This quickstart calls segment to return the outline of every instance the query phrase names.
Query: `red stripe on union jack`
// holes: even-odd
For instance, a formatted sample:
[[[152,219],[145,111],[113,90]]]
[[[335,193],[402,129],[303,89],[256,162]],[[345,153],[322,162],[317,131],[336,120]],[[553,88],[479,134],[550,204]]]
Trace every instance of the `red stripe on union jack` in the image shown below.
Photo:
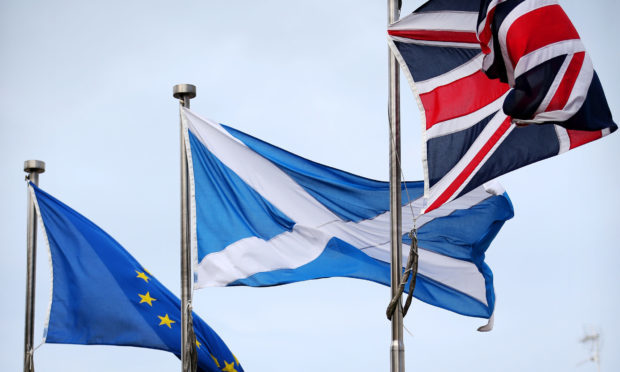
[[[571,130],[567,130],[570,141],[570,150],[580,146],[603,137],[603,131],[585,131]]]
[[[585,52],[580,52],[573,56],[561,82],[556,91],[549,105],[547,106],[546,111],[562,110],[566,106],[578,77],[585,58]]]
[[[489,80],[481,70],[474,74],[452,82],[450,84],[439,87],[427,93],[421,94],[420,98],[425,108],[426,114],[426,128],[428,129],[437,123],[467,115],[486,106],[500,97],[506,92],[508,88],[505,84],[498,81]],[[473,91],[486,91],[485,95],[469,94]],[[447,106],[445,102],[451,102]]]
[[[424,210],[425,214],[439,207],[448,201],[453,199],[457,193],[462,187],[465,182],[470,178],[475,169],[479,168],[484,159],[488,156],[492,149],[495,148],[511,127],[510,117],[509,119],[508,116],[486,142],[482,145],[480,149],[473,158],[454,179],[437,198],[437,199]]]
[[[508,53],[513,66],[515,66],[523,56],[546,46],[560,41],[574,39],[579,39],[579,34],[559,5],[550,5],[532,10],[522,15],[511,24],[508,29],[505,43],[508,49]]]
[[[417,40],[436,41],[440,40],[446,42],[475,43],[479,42],[478,41],[476,34],[472,32],[444,31],[422,30],[391,30],[387,33],[392,36],[404,37],[405,38]]]

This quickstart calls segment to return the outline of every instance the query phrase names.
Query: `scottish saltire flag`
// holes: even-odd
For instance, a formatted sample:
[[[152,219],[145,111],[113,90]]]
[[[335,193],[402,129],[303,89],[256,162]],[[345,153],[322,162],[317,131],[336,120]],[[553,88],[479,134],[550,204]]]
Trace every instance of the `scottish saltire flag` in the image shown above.
[[[181,338],[180,301],[111,237],[86,218],[31,183],[31,188],[50,253],[52,266],[52,298],[44,338],[46,343],[116,345],[144,347],[168,351],[180,358]],[[227,372],[244,371],[238,361],[221,339],[203,320],[194,313],[193,322],[196,338],[199,371],[208,372],[223,371]]]
[[[423,131],[423,164],[425,175],[426,212],[434,210],[443,204],[469,192],[484,183],[512,170],[559,154],[602,137],[616,130],[595,74],[591,73],[592,83],[589,92],[585,83],[570,84],[569,76],[578,76],[581,82],[587,69],[584,63],[576,70],[578,56],[570,57],[566,48],[547,48],[531,60],[529,54],[520,59],[517,75],[532,68],[525,79],[547,79],[547,83],[526,81],[532,87],[530,94],[542,97],[542,106],[498,79],[489,79],[482,70],[483,64],[494,59],[495,65],[487,66],[490,72],[496,72],[495,67],[503,61],[497,54],[502,48],[489,48],[491,54],[485,55],[482,51],[476,34],[481,0],[430,0],[411,14],[390,26],[388,31],[390,48],[395,53],[416,97],[422,115]],[[530,38],[527,25],[518,22],[510,27],[526,33],[507,39],[520,54],[536,47],[537,39]],[[535,62],[548,52],[559,53],[563,50],[567,53],[555,59],[568,70],[561,77],[546,65],[537,66]],[[536,120],[546,117],[551,123],[544,125],[517,126],[513,121],[529,118],[531,113],[538,115]],[[585,102],[571,121],[562,120],[567,112],[573,112],[575,107],[571,102]],[[583,101],[584,89],[590,93],[596,91],[599,100]],[[554,28],[554,18],[545,19],[545,27]],[[499,30],[501,35],[504,26],[511,24],[506,17]],[[516,1],[515,3],[532,4],[540,1]],[[492,46],[497,46],[497,38],[490,37]],[[580,44],[579,40],[572,40],[564,45]],[[545,40],[546,31],[541,31],[540,39]],[[539,90],[545,83],[549,90]],[[494,35],[482,32],[482,36]],[[578,129],[597,129],[586,131]]]
[[[194,233],[197,255],[195,271],[197,287],[216,286],[269,286],[328,277],[347,277],[369,280],[386,285],[390,285],[390,249],[389,184],[364,178],[307,160],[234,129],[199,117],[190,110],[182,108],[182,120],[187,129],[191,183],[195,197],[192,201]],[[488,318],[492,315],[495,300],[491,270],[484,262],[485,252],[505,221],[513,216],[511,201],[499,184],[492,184],[478,188],[458,199],[420,217],[423,188],[423,182],[407,182],[402,194],[403,243],[410,244],[407,234],[412,228],[414,214],[417,219],[419,246],[419,269],[414,296],[427,303],[465,315]],[[409,249],[404,249],[403,263],[407,261]]]

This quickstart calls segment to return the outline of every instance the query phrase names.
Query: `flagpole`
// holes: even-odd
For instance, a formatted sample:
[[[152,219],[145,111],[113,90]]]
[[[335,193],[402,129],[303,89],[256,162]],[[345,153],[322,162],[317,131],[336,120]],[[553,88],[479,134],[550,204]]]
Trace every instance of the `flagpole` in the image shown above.
[[[186,152],[186,146],[183,126],[181,118],[180,128],[181,168],[181,324],[181,343],[182,349],[181,353],[182,367],[182,372],[195,372],[197,364],[196,361],[196,351],[195,338],[192,323],[191,291],[192,280],[191,276],[192,272],[191,263],[189,201],[188,166]],[[173,97],[178,99],[181,106],[186,108],[190,108],[190,100],[196,96],[196,86],[189,84],[178,84],[173,87]]]
[[[398,289],[402,274],[402,231],[401,222],[402,218],[401,207],[401,178],[400,149],[400,99],[399,66],[394,54],[389,49],[389,93],[388,110],[390,133],[390,206],[391,216],[390,220],[391,226],[391,299],[398,294]],[[403,325],[402,306],[401,308],[400,298],[391,320],[391,335],[390,358],[391,372],[405,372],[404,361]],[[400,8],[398,0],[388,0],[388,26],[395,22],[399,19]]]
[[[36,269],[36,239],[37,235],[36,212],[33,198],[29,191],[27,206],[28,213],[27,222],[27,272],[26,295],[25,318],[24,353],[24,372],[34,372],[33,347],[34,325],[35,289]],[[24,171],[28,174],[26,179],[38,186],[39,173],[45,172],[45,162],[37,160],[28,160],[24,162]]]

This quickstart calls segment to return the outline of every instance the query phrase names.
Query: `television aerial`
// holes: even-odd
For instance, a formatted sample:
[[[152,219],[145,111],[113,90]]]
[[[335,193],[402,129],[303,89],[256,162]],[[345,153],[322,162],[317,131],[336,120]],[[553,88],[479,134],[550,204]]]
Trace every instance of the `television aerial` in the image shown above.
[[[577,366],[579,366],[589,362],[595,363],[597,367],[597,371],[600,372],[600,358],[601,338],[601,334],[599,330],[595,330],[584,331],[585,335],[578,341],[583,344],[587,345],[590,350],[590,356],[589,358],[578,363]]]

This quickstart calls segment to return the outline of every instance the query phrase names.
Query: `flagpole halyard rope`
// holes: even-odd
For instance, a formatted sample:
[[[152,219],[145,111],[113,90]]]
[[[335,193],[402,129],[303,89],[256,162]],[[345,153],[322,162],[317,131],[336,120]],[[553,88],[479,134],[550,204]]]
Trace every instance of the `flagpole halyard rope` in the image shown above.
[[[398,287],[398,292],[390,301],[386,310],[386,315],[389,321],[391,320],[397,305],[399,304],[403,293],[407,283],[411,276],[411,283],[404,307],[402,309],[403,318],[406,315],[411,304],[415,287],[418,268],[418,252],[417,229],[417,219],[419,216],[414,212],[406,181],[401,181],[407,195],[408,205],[411,210],[413,227],[409,234],[411,241],[409,256],[401,281]],[[396,155],[396,160],[398,163],[402,179],[406,180],[402,167],[402,163],[398,152]],[[392,142],[392,146],[395,146],[395,139],[391,132],[391,125],[390,127],[390,139]],[[388,111],[388,117],[390,114],[389,109]]]
[[[411,304],[416,283],[417,274],[418,268],[418,246],[417,231],[415,227],[410,231],[409,235],[412,242],[410,248],[409,257],[406,269],[404,275],[403,283],[407,282],[409,277],[411,276],[411,281],[410,288],[403,310],[403,317],[406,315]]]
[[[411,283],[405,304],[402,310],[403,312],[403,318],[406,314],[411,304],[416,281],[418,265],[418,249],[417,232],[415,228],[410,231],[409,235],[411,239],[411,243],[408,261],[404,271],[403,276],[398,288],[398,292],[391,300],[386,310],[386,316],[390,321],[397,306],[400,302],[400,299],[403,293],[407,283],[411,276]]]
[[[33,355],[36,350],[42,346],[45,342],[43,341],[41,341],[38,345],[31,350],[30,353]]]

